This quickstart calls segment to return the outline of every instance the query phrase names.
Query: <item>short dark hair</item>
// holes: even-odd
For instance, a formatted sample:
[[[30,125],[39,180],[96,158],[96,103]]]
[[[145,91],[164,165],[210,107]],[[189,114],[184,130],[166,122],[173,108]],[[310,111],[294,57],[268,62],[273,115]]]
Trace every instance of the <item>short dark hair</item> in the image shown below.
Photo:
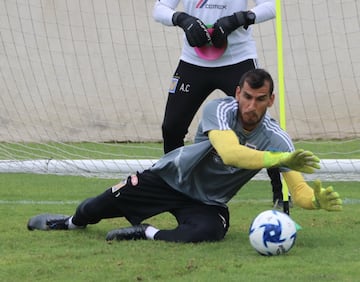
[[[260,88],[260,87],[264,86],[265,82],[268,81],[269,83],[269,94],[272,95],[273,93],[274,88],[274,84],[273,80],[271,76],[266,70],[258,68],[259,69],[254,69],[246,72],[241,78],[239,82],[239,85],[241,89],[243,87],[245,82],[247,82],[251,88],[256,89]]]

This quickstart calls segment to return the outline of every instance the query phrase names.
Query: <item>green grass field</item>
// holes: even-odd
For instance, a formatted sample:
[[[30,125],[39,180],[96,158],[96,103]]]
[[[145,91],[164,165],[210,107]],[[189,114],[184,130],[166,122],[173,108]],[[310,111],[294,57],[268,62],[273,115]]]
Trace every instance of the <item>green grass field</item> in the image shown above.
[[[270,183],[266,181],[254,181],[245,186],[229,204],[231,215],[231,227],[224,240],[216,243],[187,244],[152,241],[130,241],[106,243],[104,237],[109,230],[129,225],[124,219],[105,220],[84,230],[47,232],[41,231],[27,231],[26,226],[28,217],[44,212],[72,214],[78,203],[85,198],[96,195],[117,181],[112,179],[105,179],[48,175],[2,174],[0,178],[0,204],[1,218],[0,233],[1,238],[0,281],[359,281],[360,267],[359,255],[360,251],[360,182],[331,183],[344,199],[344,208],[343,212],[308,211],[295,207],[290,210],[292,218],[304,228],[298,232],[295,246],[288,254],[276,257],[263,257],[256,253],[249,244],[247,235],[250,222],[259,212],[271,208],[271,192]],[[177,224],[169,214],[163,214],[146,221],[161,228],[172,228]]]

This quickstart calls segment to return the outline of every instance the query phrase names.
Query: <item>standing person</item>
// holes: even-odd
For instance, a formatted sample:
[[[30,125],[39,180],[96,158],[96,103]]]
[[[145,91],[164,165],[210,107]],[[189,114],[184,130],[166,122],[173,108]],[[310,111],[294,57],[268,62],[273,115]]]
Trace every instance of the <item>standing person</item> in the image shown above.
[[[306,209],[323,209],[331,211],[341,211],[342,202],[338,193],[333,191],[332,187],[323,188],[320,181],[316,181],[313,189],[305,182],[300,172],[310,173],[319,168],[319,159],[309,151],[299,150],[295,151],[291,139],[265,111],[274,103],[273,81],[269,73],[261,69],[256,69],[246,73],[239,82],[235,97],[220,98],[209,102],[204,109],[203,115],[197,131],[194,144],[178,148],[166,154],[149,169],[128,177],[126,182],[117,184],[96,197],[85,200],[78,206],[73,217],[55,214],[41,214],[31,218],[27,226],[29,230],[64,230],[83,228],[90,224],[94,224],[103,219],[117,217],[125,217],[133,226],[112,230],[107,234],[106,240],[150,239],[177,242],[189,242],[218,241],[223,239],[229,228],[229,214],[227,203],[247,182],[263,168],[279,167],[292,194],[295,203]],[[145,219],[164,212],[169,212],[176,218],[178,226],[171,230],[160,230],[153,226],[142,223]],[[276,153],[267,150],[277,148]]]
[[[212,2],[200,0],[157,0],[152,14],[155,20],[167,26],[180,26],[184,31],[185,35],[180,60],[173,76],[171,86],[169,90],[162,127],[162,133],[165,153],[182,146],[189,127],[196,113],[204,101],[214,90],[219,89],[229,96],[233,96],[239,79],[244,72],[258,67],[257,60],[257,53],[255,41],[252,36],[252,24],[258,24],[273,19],[275,15],[275,7],[274,0],[254,0],[255,7],[248,11],[248,0],[227,0]],[[281,207],[283,199],[281,178],[278,168],[266,170],[271,180],[273,195],[273,203],[275,207]],[[200,47],[210,43],[219,48],[227,44],[224,54],[216,60],[205,60],[199,57],[193,47]],[[179,12],[175,10],[181,1],[185,12]],[[212,35],[208,32],[207,25],[214,27]]]

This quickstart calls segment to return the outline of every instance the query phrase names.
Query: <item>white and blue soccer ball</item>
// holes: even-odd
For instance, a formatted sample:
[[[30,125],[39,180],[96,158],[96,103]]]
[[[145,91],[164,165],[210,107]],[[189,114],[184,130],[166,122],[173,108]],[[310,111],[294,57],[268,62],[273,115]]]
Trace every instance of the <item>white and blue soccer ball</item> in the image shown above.
[[[252,222],[249,229],[249,238],[251,246],[259,253],[262,255],[269,256],[278,255],[286,253],[294,246],[297,232],[296,223],[285,213],[275,210],[266,210],[257,215]]]

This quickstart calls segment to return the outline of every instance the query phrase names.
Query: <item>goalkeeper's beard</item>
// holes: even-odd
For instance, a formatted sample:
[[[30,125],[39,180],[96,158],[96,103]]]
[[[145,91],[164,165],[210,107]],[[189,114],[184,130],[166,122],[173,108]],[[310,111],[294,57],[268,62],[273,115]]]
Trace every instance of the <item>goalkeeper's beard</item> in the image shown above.
[[[264,115],[264,114],[260,116],[254,111],[252,111],[243,113],[242,112],[241,119],[244,129],[249,130],[251,130],[255,128],[260,121]]]

